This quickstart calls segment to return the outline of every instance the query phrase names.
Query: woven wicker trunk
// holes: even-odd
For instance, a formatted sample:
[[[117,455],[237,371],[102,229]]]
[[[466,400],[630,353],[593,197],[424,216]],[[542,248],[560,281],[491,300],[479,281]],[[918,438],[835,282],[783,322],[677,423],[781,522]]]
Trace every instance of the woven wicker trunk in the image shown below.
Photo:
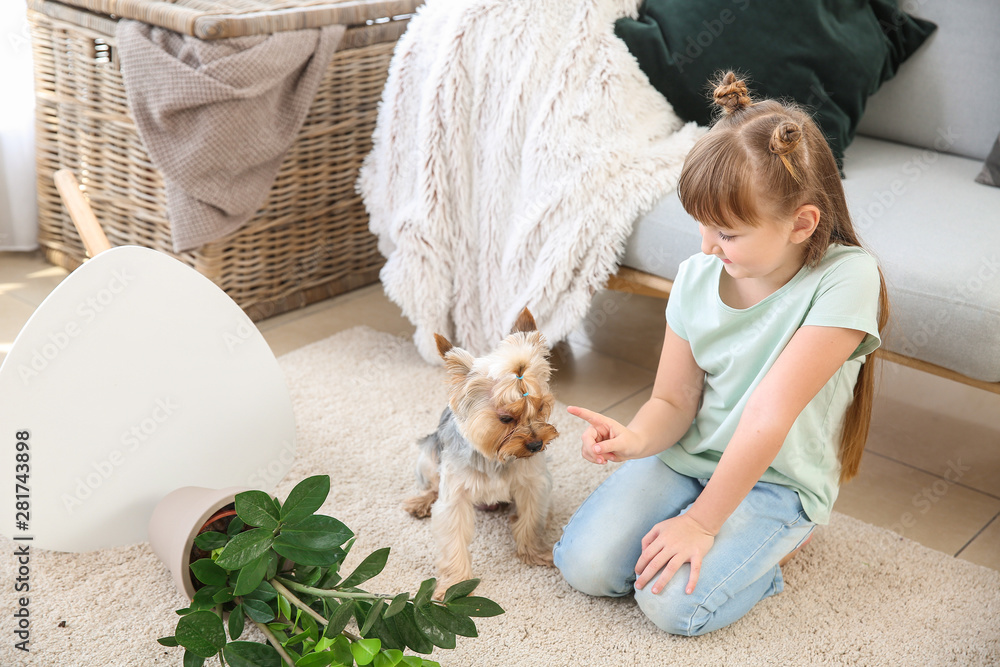
[[[50,262],[72,270],[86,258],[82,244],[51,180],[56,169],[69,168],[76,173],[112,245],[140,245],[164,252],[191,266],[216,283],[256,321],[377,281],[383,262],[354,184],[363,158],[370,150],[378,103],[395,43],[406,27],[406,18],[423,0],[398,0],[389,2],[293,0],[181,0],[173,3],[154,0],[69,0],[79,7],[43,0],[28,0],[35,70],[39,240]],[[350,26],[319,88],[307,118],[282,165],[264,206],[236,233],[190,252],[174,254],[162,176],[150,161],[128,109],[114,38],[115,22],[121,17],[141,20],[206,40],[339,23]]]

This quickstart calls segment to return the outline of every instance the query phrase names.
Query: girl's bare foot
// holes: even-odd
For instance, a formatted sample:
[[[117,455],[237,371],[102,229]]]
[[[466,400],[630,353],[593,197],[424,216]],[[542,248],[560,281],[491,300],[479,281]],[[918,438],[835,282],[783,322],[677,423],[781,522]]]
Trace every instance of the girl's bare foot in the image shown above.
[[[812,532],[799,546],[789,553],[779,561],[779,566],[783,567],[797,554],[810,542],[813,537]]]

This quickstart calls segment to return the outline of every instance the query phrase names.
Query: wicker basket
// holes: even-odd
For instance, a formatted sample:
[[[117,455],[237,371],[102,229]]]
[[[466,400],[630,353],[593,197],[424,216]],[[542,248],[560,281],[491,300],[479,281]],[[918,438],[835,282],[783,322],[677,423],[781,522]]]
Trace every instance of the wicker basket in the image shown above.
[[[53,184],[52,173],[61,168],[71,168],[79,178],[112,245],[142,245],[174,256],[214,281],[256,321],[374,282],[384,261],[368,228],[368,218],[354,185],[361,162],[370,149],[377,109],[394,45],[420,0],[371,1],[317,0],[68,0],[79,7],[43,0],[28,0],[35,66],[39,239],[49,261],[72,271],[86,258],[83,246]],[[174,253],[161,173],[151,164],[128,108],[113,35],[117,18],[134,18],[207,40],[340,23],[350,26],[323,80],[305,122],[283,162],[266,203],[244,227],[224,239],[178,255]]]

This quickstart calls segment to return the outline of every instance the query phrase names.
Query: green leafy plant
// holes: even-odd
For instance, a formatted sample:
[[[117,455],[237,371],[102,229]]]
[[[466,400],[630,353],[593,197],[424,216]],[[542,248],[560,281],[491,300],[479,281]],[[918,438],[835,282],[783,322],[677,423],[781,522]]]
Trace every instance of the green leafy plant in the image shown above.
[[[235,495],[235,514],[225,532],[204,532],[195,539],[196,546],[212,555],[190,563],[191,574],[201,583],[189,607],[176,611],[180,616],[174,635],[157,640],[163,645],[184,647],[183,667],[199,667],[216,656],[220,665],[234,667],[315,667],[359,665],[425,667],[439,664],[403,651],[430,654],[435,647],[454,649],[457,636],[477,637],[474,617],[489,617],[504,613],[498,604],[486,598],[471,596],[479,580],[468,580],[451,586],[440,601],[432,598],[437,580],[423,580],[416,593],[372,594],[358,587],[384,570],[390,550],[382,547],[369,555],[345,578],[338,572],[355,540],[352,530],[334,517],[316,514],[330,491],[330,477],[325,475],[307,478],[294,487],[283,504],[261,491],[249,491]],[[248,624],[257,626],[269,643],[239,640]]]

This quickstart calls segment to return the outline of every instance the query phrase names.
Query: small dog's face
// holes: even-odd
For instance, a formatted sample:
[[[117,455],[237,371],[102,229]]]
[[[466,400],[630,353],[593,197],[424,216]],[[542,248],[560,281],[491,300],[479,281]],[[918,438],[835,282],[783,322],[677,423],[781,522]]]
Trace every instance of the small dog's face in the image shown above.
[[[548,421],[554,404],[548,385],[551,370],[548,360],[548,348],[529,311],[525,307],[510,333],[491,354],[477,359],[463,349],[453,347],[445,337],[435,334],[438,350],[445,362],[451,386],[449,402],[467,440],[485,457],[502,462],[517,458],[529,457],[543,450],[559,433]]]

